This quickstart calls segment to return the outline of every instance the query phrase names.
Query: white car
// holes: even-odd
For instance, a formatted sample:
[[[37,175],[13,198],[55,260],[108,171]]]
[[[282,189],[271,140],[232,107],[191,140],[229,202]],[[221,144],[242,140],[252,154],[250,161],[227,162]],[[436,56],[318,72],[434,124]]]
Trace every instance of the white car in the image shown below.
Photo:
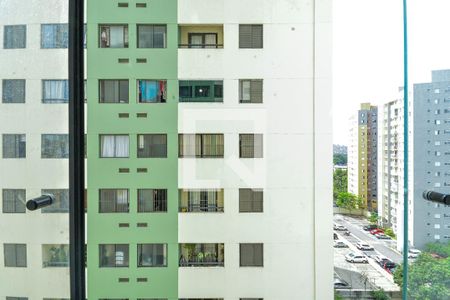
[[[345,256],[346,261],[354,263],[368,263],[368,261],[367,257],[361,254],[356,253],[352,252]]]
[[[358,242],[356,245],[356,247],[360,250],[367,251],[374,250],[374,248],[370,245],[366,243],[362,242]]]
[[[334,230],[343,231],[347,230],[348,229],[344,226],[339,224],[334,224]]]
[[[421,253],[421,251],[417,249],[409,249],[408,254],[408,258],[417,258]]]

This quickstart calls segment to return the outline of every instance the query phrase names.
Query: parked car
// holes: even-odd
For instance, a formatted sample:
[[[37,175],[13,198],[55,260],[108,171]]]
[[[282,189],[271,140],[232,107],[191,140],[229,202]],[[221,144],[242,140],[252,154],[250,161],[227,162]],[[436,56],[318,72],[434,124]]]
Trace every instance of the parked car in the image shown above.
[[[389,259],[381,255],[373,255],[371,256],[370,257],[375,260],[374,261],[382,267],[384,266],[384,263],[390,261]]]
[[[334,247],[337,248],[348,248],[349,246],[342,241],[334,241]]]
[[[379,228],[376,226],[378,225],[372,224],[368,224],[370,225],[363,226],[363,230],[368,231]]]
[[[339,224],[336,224],[335,222],[333,229],[334,227],[334,230],[340,231],[344,231],[348,229],[344,226]]]
[[[374,229],[373,229],[369,231],[372,235],[373,235],[377,233],[384,233],[384,231],[382,229],[378,228]]]
[[[334,240],[337,240],[338,239],[338,235],[335,233],[333,233]]]
[[[337,278],[335,278],[334,281],[334,288],[337,289],[347,289],[351,288],[350,284],[349,284],[345,281],[341,279]]]
[[[391,261],[388,261],[384,263],[383,267],[387,272],[392,274],[394,272],[391,270],[397,267],[397,264]]]
[[[375,237],[378,239],[387,239],[385,240],[391,239],[391,238],[383,233],[378,233],[374,235],[376,236]]]
[[[360,250],[367,251],[374,250],[374,248],[370,245],[366,243],[362,242],[358,242],[356,245],[356,247]]]
[[[364,255],[352,252],[349,252],[345,257],[346,261],[354,263],[368,263],[368,260],[366,256]]]
[[[408,254],[408,258],[417,258],[421,253],[421,251],[417,249],[409,249]]]

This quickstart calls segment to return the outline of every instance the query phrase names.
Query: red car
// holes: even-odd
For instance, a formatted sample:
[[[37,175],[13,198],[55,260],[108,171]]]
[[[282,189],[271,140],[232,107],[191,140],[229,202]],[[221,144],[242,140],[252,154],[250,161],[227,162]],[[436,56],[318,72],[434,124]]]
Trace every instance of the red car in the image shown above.
[[[375,228],[377,229],[370,230],[370,233],[373,235],[379,233],[383,233],[385,232],[381,229],[379,228]]]

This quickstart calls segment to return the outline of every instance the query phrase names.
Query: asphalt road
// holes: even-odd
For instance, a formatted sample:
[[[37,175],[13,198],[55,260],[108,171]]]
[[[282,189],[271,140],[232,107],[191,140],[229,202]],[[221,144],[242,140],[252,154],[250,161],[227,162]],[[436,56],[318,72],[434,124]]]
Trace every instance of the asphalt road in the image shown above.
[[[351,232],[352,236],[345,236],[346,239],[355,244],[361,240],[368,243],[373,246],[376,251],[369,251],[363,251],[367,256],[374,255],[378,252],[382,255],[388,258],[396,263],[402,263],[402,255],[398,252],[391,248],[395,248],[396,241],[392,240],[380,240],[375,237],[362,229],[362,226],[369,224],[365,219],[361,219],[345,216],[336,215],[334,220],[336,223],[344,225]]]

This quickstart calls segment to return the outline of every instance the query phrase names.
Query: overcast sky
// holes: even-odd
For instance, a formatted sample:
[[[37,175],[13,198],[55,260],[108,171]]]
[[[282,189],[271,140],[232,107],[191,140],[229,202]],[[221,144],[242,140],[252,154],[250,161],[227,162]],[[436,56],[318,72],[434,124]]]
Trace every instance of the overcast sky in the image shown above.
[[[362,102],[369,102],[379,105],[396,98],[398,94],[398,87],[403,86],[403,35],[402,0],[334,0],[333,51],[333,115],[334,144],[348,144],[348,119],[352,112],[356,111]],[[431,81],[431,70],[438,69],[450,69],[450,0],[408,0],[410,84]]]

